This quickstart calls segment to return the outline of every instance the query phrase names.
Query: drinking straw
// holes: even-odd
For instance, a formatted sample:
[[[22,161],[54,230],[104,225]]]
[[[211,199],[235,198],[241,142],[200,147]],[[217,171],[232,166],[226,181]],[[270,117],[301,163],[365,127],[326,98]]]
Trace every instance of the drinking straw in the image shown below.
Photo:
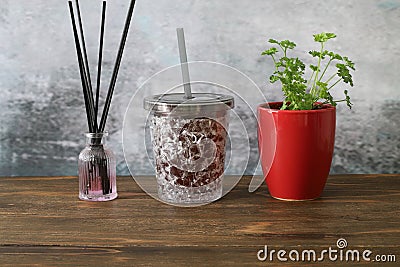
[[[183,28],[176,28],[177,32],[178,44],[180,59],[181,65],[181,69],[183,81],[184,86],[185,98],[189,99],[193,98],[192,97],[189,72],[187,60],[187,56],[185,42],[184,32]]]
[[[73,30],[74,38],[76,49],[78,59],[78,63],[79,67],[83,91],[85,104],[87,118],[89,130],[92,133],[94,129],[91,115],[89,102],[88,89],[86,75],[83,60],[82,53],[76,26],[74,14],[73,10],[72,1],[68,1]]]
[[[101,24],[100,37],[99,53],[98,60],[97,80],[96,87],[96,93],[95,112],[95,116],[97,122],[98,113],[99,99],[101,76],[102,57],[103,51],[104,29],[105,23],[106,3],[106,1],[103,1],[102,12]]]
[[[104,106],[100,124],[99,129],[100,132],[103,132],[108,114],[111,101],[116,81],[120,65],[127,36],[132,16],[135,3],[135,0],[131,0],[130,6],[128,12],[126,19],[124,28],[120,43],[120,44],[115,64],[107,94],[106,101]]]

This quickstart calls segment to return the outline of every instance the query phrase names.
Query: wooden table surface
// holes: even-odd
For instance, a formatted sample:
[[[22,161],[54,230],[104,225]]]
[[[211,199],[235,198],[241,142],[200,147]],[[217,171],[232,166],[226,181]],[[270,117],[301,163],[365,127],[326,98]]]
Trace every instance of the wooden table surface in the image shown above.
[[[268,250],[284,250],[286,259],[292,250],[298,251],[300,261],[303,252],[309,250],[315,250],[318,258],[323,250],[331,248],[340,251],[357,250],[360,254],[370,249],[369,263],[360,256],[360,262],[332,260],[325,254],[321,265],[349,266],[357,263],[374,266],[396,266],[400,261],[400,175],[331,175],[322,197],[318,200],[302,202],[287,202],[271,199],[265,185],[252,194],[248,192],[249,177],[243,177],[240,183],[222,199],[209,205],[192,208],[175,207],[161,203],[145,194],[130,177],[117,177],[119,198],[113,201],[99,203],[79,201],[77,197],[77,177],[0,177],[0,265],[75,266],[95,265],[100,266],[259,266],[311,265],[305,253],[305,262],[281,261],[274,254],[263,262],[258,259],[257,253],[267,246]],[[391,262],[382,263],[372,262],[377,255],[392,261],[396,258],[397,263]],[[347,247],[340,250],[336,241],[343,237],[347,242]],[[261,259],[265,253],[260,252]]]

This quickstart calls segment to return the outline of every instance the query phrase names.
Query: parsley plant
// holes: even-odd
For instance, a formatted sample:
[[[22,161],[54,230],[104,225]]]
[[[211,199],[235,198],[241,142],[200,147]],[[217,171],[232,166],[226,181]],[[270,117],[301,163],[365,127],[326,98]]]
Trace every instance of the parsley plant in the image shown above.
[[[330,92],[333,87],[342,82],[353,86],[352,76],[350,71],[355,69],[354,64],[348,57],[342,56],[331,51],[325,50],[324,46],[327,41],[336,37],[334,33],[324,33],[314,34],[314,41],[320,43],[320,51],[309,51],[309,54],[317,60],[317,65],[310,64],[309,68],[312,72],[311,76],[308,80],[304,78],[306,66],[299,58],[288,57],[288,50],[293,50],[297,45],[293,42],[288,40],[278,41],[273,39],[269,39],[269,43],[275,45],[261,54],[271,56],[275,66],[275,70],[269,78],[270,82],[273,83],[280,81],[282,85],[282,90],[285,96],[285,100],[281,108],[283,110],[308,110],[321,108],[322,105],[328,103],[334,106],[339,102],[346,102],[350,109],[352,105],[348,94],[348,90],[344,90],[344,99],[334,100]],[[337,71],[329,77],[325,77],[329,66],[333,67],[330,63],[335,63]],[[279,58],[275,57],[279,52],[278,47],[284,55]]]

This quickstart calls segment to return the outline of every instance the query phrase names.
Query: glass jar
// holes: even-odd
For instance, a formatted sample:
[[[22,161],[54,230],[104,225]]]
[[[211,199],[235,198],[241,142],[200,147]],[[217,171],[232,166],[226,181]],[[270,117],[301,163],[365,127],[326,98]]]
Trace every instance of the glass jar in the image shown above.
[[[171,94],[156,95],[145,97],[144,108],[151,111],[150,122],[150,130],[153,148],[156,175],[158,186],[158,197],[165,202],[185,206],[207,204],[222,197],[223,189],[223,179],[225,167],[225,147],[228,136],[229,112],[234,106],[234,100],[232,96],[208,93],[193,93],[191,99],[187,99],[183,93],[175,93]]]
[[[113,152],[105,147],[105,139],[109,134],[105,132],[103,133],[86,133],[86,146],[79,155],[78,165],[79,181],[79,197],[81,200],[96,201],[107,201],[115,199],[117,196],[116,177],[116,160]]]

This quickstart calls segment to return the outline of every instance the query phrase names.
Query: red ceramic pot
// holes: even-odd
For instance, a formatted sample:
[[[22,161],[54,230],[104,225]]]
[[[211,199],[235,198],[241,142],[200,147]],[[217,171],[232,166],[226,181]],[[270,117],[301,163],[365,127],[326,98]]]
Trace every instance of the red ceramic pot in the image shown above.
[[[302,110],[298,111],[288,110],[279,110],[283,102],[271,102],[273,103],[263,104],[258,107],[258,112],[259,128],[258,132],[259,140],[259,148],[263,171],[271,196],[278,199],[287,200],[311,200],[319,197],[322,192],[329,174],[334,146],[336,118],[336,108],[330,105],[323,105],[322,109],[314,110]]]

